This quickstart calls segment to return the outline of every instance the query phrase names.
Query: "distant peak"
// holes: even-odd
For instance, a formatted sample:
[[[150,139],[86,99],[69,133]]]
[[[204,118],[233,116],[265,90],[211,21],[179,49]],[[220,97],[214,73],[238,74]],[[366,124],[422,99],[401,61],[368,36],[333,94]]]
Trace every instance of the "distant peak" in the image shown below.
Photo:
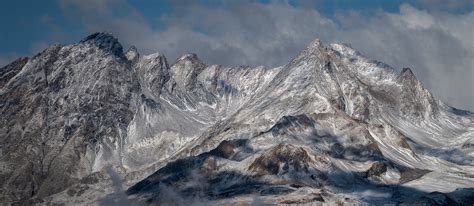
[[[80,41],[81,44],[88,43],[93,44],[99,48],[106,51],[110,52],[115,55],[119,57],[125,58],[123,52],[123,48],[121,44],[119,43],[118,39],[113,36],[112,34],[104,32],[99,32],[90,35]]]
[[[207,66],[198,58],[196,54],[190,53],[191,54],[186,54],[177,59],[175,63],[171,68],[172,78],[182,87],[191,90],[196,87],[197,77]]]
[[[320,39],[317,38],[310,42],[303,51],[305,53],[312,53],[316,51],[321,51],[325,49],[325,47],[323,43]]]
[[[178,58],[175,63],[175,67],[180,68],[184,66],[178,66],[181,65],[189,64],[190,67],[187,69],[198,70],[197,72],[200,72],[206,65],[200,60],[196,54],[192,53],[187,53],[189,54],[185,54]]]
[[[183,55],[177,59],[175,65],[180,65],[186,63],[190,63],[192,69],[196,69],[200,70],[206,66],[198,57],[196,54],[192,53],[188,53]],[[198,72],[200,72],[199,70]]]
[[[144,59],[151,60],[162,59],[166,59],[166,57],[164,56],[165,55],[159,52],[155,52],[157,53],[153,53],[143,56]]]
[[[176,62],[185,61],[185,60],[196,61],[201,62],[195,53],[187,53],[189,54],[185,54],[178,58]]]
[[[327,50],[320,39],[315,39],[303,50],[293,59],[291,63],[293,64],[294,63],[302,61],[306,61],[309,58],[317,58],[321,60],[326,57],[327,51]]]
[[[135,46],[131,46],[127,51],[125,54],[126,58],[130,61],[135,62],[138,60],[139,56],[140,56],[136,47]]]
[[[403,68],[400,74],[400,78],[407,79],[416,79],[416,78],[413,72],[410,68]]]
[[[312,53],[317,52],[324,51],[326,47],[324,45],[321,40],[317,38],[318,39],[313,40],[305,49],[304,52],[307,53]]]
[[[323,46],[323,45],[322,41],[318,38],[314,39],[308,46],[308,48],[317,47],[317,48]]]
[[[343,43],[332,43],[334,44],[330,44],[331,49],[335,51],[339,54],[345,56],[362,56],[360,53],[353,48],[352,47],[351,45]]]
[[[103,42],[118,43],[117,37],[116,39],[112,34],[105,32],[98,32],[90,35],[81,40],[80,43],[93,42]]]
[[[409,68],[403,68],[398,78],[399,78],[399,81],[404,82],[409,82],[409,84],[414,84],[418,82],[418,81],[412,70]]]
[[[403,68],[401,74],[401,76],[414,76],[414,74],[410,68]]]
[[[138,51],[136,47],[132,45],[132,46],[127,49],[127,52],[133,52],[138,53]]]

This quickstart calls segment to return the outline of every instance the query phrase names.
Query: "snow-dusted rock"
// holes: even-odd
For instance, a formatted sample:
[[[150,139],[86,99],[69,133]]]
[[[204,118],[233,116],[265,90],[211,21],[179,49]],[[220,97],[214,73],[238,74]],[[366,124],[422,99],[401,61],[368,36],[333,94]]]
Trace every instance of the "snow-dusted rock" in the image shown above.
[[[0,201],[10,203],[63,203],[92,204],[124,198],[115,186],[128,187],[128,198],[134,201],[152,202],[173,201],[180,203],[199,200],[210,204],[233,203],[252,203],[255,198],[268,203],[348,202],[357,204],[406,203],[471,203],[474,184],[474,139],[474,114],[446,106],[427,91],[408,67],[398,74],[387,65],[366,58],[347,45],[339,44],[325,45],[316,39],[289,63],[277,68],[207,65],[194,54],[183,55],[170,65],[163,54],[140,55],[134,46],[125,52],[115,37],[106,33],[95,33],[76,44],[64,46],[54,45],[34,57],[20,59],[0,69],[0,153]]]

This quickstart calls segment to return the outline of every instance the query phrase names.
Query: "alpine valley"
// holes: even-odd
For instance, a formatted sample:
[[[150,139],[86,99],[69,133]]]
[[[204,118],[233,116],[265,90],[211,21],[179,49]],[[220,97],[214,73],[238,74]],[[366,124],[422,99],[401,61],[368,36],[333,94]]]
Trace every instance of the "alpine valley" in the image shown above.
[[[400,72],[383,63],[370,60],[345,44],[324,44],[318,40],[313,41],[286,65],[274,68],[241,66],[229,67],[205,64],[194,54],[183,55],[172,64],[161,54],[140,55],[134,46],[125,51],[117,39],[108,33],[95,33],[72,45],[53,45],[31,58],[21,58],[0,69],[0,203],[7,205],[148,205],[254,205],[277,204],[335,204],[378,205],[385,204],[474,205],[474,114],[448,106],[432,95],[407,67]]]

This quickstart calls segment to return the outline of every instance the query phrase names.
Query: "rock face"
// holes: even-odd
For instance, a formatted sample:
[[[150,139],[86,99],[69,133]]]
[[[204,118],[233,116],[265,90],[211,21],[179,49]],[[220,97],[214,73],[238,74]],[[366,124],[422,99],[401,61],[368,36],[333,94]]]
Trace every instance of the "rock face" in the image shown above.
[[[474,114],[448,107],[431,95],[407,67],[399,74],[385,64],[369,60],[348,46],[340,44],[325,45],[317,39],[286,65],[276,68],[226,67],[203,64],[195,54],[182,55],[171,67],[163,54],[140,55],[134,46],[125,52],[116,38],[106,33],[96,33],[75,44],[66,46],[54,45],[33,57],[19,59],[0,69],[0,186],[0,202],[21,204],[56,203],[99,204],[103,201],[136,201],[144,203],[174,202],[178,204],[200,201],[206,204],[253,203],[255,197],[266,203],[308,203],[313,202],[369,204],[402,203],[457,204],[472,204],[474,181],[473,147],[474,127]],[[127,197],[120,190],[128,186]]]
[[[138,78],[123,55],[120,44],[110,35],[101,34],[90,36],[77,45],[63,46],[52,46],[29,60],[22,68],[20,72],[13,77],[2,87],[1,102],[2,121],[1,126],[2,172],[3,198],[18,200],[28,199],[33,196],[44,197],[61,191],[102,166],[101,160],[115,164],[123,164],[123,148],[128,126],[134,115],[132,107],[134,97],[140,90]]]
[[[312,161],[308,154],[303,148],[290,145],[279,144],[271,149],[266,153],[257,158],[254,162],[250,165],[248,170],[260,175],[270,174],[277,175],[281,174],[282,175],[288,173],[309,172],[309,163]]]

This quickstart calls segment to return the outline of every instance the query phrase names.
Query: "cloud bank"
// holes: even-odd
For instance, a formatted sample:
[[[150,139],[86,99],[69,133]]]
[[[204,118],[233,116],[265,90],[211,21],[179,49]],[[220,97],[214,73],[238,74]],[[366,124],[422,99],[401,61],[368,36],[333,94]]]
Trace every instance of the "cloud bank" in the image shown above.
[[[277,1],[266,4],[247,1],[232,2],[224,0],[216,6],[206,6],[197,4],[192,1],[172,1],[171,12],[156,19],[163,26],[157,29],[152,26],[155,22],[151,22],[125,0],[58,0],[64,13],[82,24],[87,32],[108,31],[117,36],[124,45],[135,45],[142,54],[163,52],[171,63],[182,54],[190,52],[195,53],[208,64],[237,65],[245,64],[254,65],[263,65],[271,67],[285,64],[316,37],[327,43],[338,42],[346,43],[370,58],[384,62],[395,68],[411,67],[423,84],[443,101],[453,106],[474,111],[474,73],[474,11],[455,14],[448,11],[418,9],[408,4],[402,4],[398,12],[391,13],[381,10],[371,11],[370,15],[351,10],[341,10],[330,18],[323,15],[312,5],[295,6],[283,1]],[[432,0],[423,0],[425,4],[432,7],[439,4]],[[455,2],[448,5],[460,7]]]

